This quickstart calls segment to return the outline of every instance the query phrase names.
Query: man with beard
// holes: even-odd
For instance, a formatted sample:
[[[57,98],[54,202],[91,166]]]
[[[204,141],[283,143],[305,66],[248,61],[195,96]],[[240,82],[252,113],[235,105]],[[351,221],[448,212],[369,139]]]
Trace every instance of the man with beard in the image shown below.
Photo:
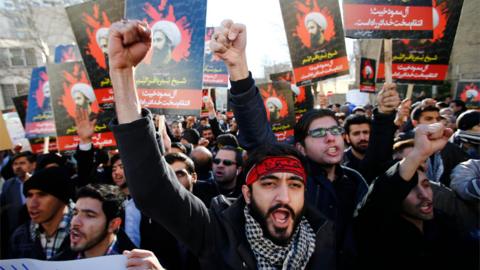
[[[107,55],[108,51],[108,33],[109,29],[105,27],[101,27],[103,28],[99,28],[96,32],[96,41],[98,46],[105,55]]]
[[[172,142],[180,142],[181,138],[182,138],[183,128],[182,123],[178,121],[173,121],[171,125],[171,129],[173,137],[171,138]]]
[[[395,115],[395,107],[385,105],[389,104],[389,100],[398,99],[398,96],[386,96],[382,101],[382,96],[389,92],[395,92],[396,84],[385,84],[377,99],[378,106],[372,112],[373,116],[373,120],[364,115],[353,114],[346,118],[343,125],[345,130],[344,138],[346,142],[350,146],[345,152],[343,156],[342,165],[355,170],[359,172],[369,184],[379,175],[385,171],[391,163],[392,156],[393,140],[397,127],[394,123],[396,118],[400,117],[398,113]],[[375,143],[369,144],[370,141]]]
[[[57,255],[53,260],[66,260],[88,258],[100,256],[120,254],[125,250],[130,250],[134,248],[133,244],[124,233],[120,229],[124,208],[123,203],[125,198],[118,187],[112,185],[100,184],[90,184],[81,188],[77,192],[77,200],[73,212],[73,216],[70,223],[70,248]]]
[[[171,60],[171,54],[173,50],[181,41],[181,35],[180,31],[178,27],[174,22],[166,21],[157,21],[153,26],[151,30],[152,32],[153,49],[152,64],[157,66],[162,67],[169,63]]]
[[[76,106],[77,110],[80,109],[85,110],[87,111],[89,116],[91,116],[92,112],[91,107],[92,103],[96,100],[96,97],[93,89],[92,86],[84,83],[77,83],[72,86],[71,91],[71,96]]]
[[[308,176],[306,198],[318,210],[335,222],[336,238],[337,269],[351,269],[355,263],[355,246],[352,229],[354,212],[358,203],[362,201],[368,189],[368,185],[364,179],[357,171],[341,165],[344,152],[343,130],[335,116],[333,111],[325,109],[307,111],[294,127],[295,146],[308,158],[309,167],[311,171]],[[246,44],[242,43],[246,37],[242,36],[240,41],[232,40],[228,37],[219,38],[229,40],[234,46],[233,50],[223,48],[233,45],[225,45],[220,42],[211,42],[212,49],[225,61],[231,77],[231,85],[229,102],[232,106],[235,117],[240,127],[239,140],[242,147],[248,151],[276,141],[275,136],[268,124],[266,111],[260,94],[251,75],[248,70],[245,53]],[[394,85],[388,83],[377,96],[379,106],[376,119],[390,120],[393,126],[393,112],[400,102],[399,98]],[[380,160],[392,159],[384,148],[379,151],[372,148],[370,157]],[[231,26],[231,21],[223,24],[222,31],[226,32]],[[375,163],[371,161],[369,168],[379,169]],[[384,135],[385,139],[393,140],[393,131],[390,136]],[[376,129],[380,132],[386,132],[380,129]]]
[[[311,269],[331,269],[335,267],[333,228],[330,222],[304,204],[306,176],[304,160],[301,154],[290,146],[284,145],[265,145],[250,153],[246,168],[248,172],[242,188],[242,197],[229,206],[221,197],[212,202],[210,210],[196,197],[180,185],[175,174],[163,157],[162,142],[157,142],[151,114],[146,110],[141,110],[134,82],[133,68],[146,56],[151,38],[146,22],[130,21],[126,23],[116,23],[112,25],[110,36],[110,73],[114,89],[118,123],[114,123],[113,129],[123,160],[130,191],[140,209],[161,224],[198,256],[202,269],[263,269],[268,268],[301,269]],[[236,43],[245,44],[245,25],[234,24],[227,34]],[[231,80],[237,80],[239,74],[231,73]]]
[[[441,123],[427,125],[420,125],[416,128],[413,149],[399,162],[393,166],[375,181],[355,220],[361,260],[360,269],[477,269],[479,268],[465,268],[464,263],[468,261],[466,257],[467,253],[461,253],[465,248],[459,240],[453,221],[448,218],[441,212],[434,209],[432,188],[425,170],[425,162],[431,155],[444,147],[453,131],[445,128]]]
[[[126,267],[138,267],[134,269],[146,269],[159,270],[163,269],[154,254],[147,250],[134,249],[134,246],[120,228],[122,221],[124,196],[120,191],[118,187],[104,184],[90,184],[79,189],[77,193],[77,200],[73,212],[73,216],[70,223],[70,247],[57,255],[51,260],[70,260],[112,255],[123,254],[127,256]]]
[[[346,142],[350,145],[350,148],[346,150],[344,158],[348,157],[349,160],[356,159],[356,161],[363,159],[367,150],[369,141],[371,126],[371,120],[367,118],[363,115],[351,115],[345,119],[344,125],[345,133],[345,138]],[[352,168],[357,169],[356,167],[350,166]]]
[[[351,115],[345,119],[344,125],[345,133],[345,140],[350,146],[345,152],[343,158],[342,165],[346,166],[360,172],[367,182],[371,183],[373,179],[385,171],[390,163],[392,154],[393,140],[394,134],[397,128],[394,124],[394,118],[395,114],[383,114],[378,112],[378,108],[373,111],[375,116],[372,121],[364,115]],[[369,144],[370,141],[375,142],[374,144]]]
[[[101,50],[105,58],[105,62],[107,66],[107,71],[108,69],[108,35],[109,29],[106,27],[102,27],[97,30],[95,35],[97,44],[98,46]]]
[[[280,116],[280,110],[283,108],[282,103],[279,98],[275,97],[268,97],[266,101],[266,105],[268,109],[270,122],[271,121],[274,122],[279,120]]]
[[[326,30],[327,26],[327,21],[323,15],[321,13],[317,12],[310,12],[305,18],[304,23],[310,36],[311,47],[315,49],[319,49],[322,47],[325,42],[324,31]]]

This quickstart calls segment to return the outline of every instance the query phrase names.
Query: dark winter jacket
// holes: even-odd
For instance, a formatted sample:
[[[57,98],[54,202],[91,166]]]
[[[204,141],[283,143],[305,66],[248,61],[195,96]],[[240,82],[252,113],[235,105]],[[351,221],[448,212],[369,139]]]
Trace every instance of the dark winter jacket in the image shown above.
[[[363,198],[367,192],[368,186],[366,182],[358,172],[339,165],[335,167],[336,175],[336,180],[333,182],[327,179],[326,174],[321,165],[309,160],[309,173],[307,181],[307,191],[306,198],[308,202],[323,214],[335,222],[336,234],[337,264],[337,269],[350,269],[352,264],[354,264],[355,250],[355,246],[351,230],[351,226],[354,212],[356,206]],[[232,82],[232,88],[229,102],[232,106],[239,128],[239,141],[242,147],[247,150],[254,149],[260,145],[267,143],[275,143],[276,139],[271,129],[268,125],[266,114],[262,99],[257,88],[253,80],[250,76],[248,79],[236,82]]]
[[[143,111],[143,117],[131,123],[113,126],[114,133],[120,150],[130,191],[139,209],[162,225],[194,254],[198,256],[202,269],[257,269],[255,257],[245,236],[245,223],[243,211],[245,204],[244,200],[240,199],[230,206],[222,200],[215,200],[212,204],[210,210],[196,197],[179,183],[175,175],[163,157],[155,137],[155,132],[150,112]],[[306,268],[311,269],[335,269],[335,254],[333,232],[333,224],[314,210],[307,207],[305,215],[316,234],[316,248]]]

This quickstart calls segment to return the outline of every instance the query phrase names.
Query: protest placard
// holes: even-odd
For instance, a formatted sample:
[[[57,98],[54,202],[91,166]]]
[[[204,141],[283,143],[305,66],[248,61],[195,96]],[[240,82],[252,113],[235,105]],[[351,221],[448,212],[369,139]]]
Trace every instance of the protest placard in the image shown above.
[[[135,80],[141,104],[159,114],[168,114],[199,115],[202,104],[202,88],[205,35],[206,1],[194,0],[126,0],[127,19],[136,19],[147,22],[152,32],[152,47],[140,64],[135,68]]]

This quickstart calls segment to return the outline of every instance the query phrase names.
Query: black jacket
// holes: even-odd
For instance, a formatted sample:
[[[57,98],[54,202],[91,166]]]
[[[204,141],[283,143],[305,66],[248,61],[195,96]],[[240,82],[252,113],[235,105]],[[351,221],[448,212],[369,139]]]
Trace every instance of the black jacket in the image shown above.
[[[143,111],[144,117],[131,123],[113,126],[113,130],[120,150],[130,191],[139,209],[162,225],[182,243],[190,249],[199,259],[202,269],[256,269],[256,259],[246,239],[244,226],[245,222],[243,211],[245,204],[244,199],[238,199],[231,207],[226,207],[226,203],[219,203],[216,199],[212,204],[210,210],[196,197],[181,185],[163,157],[155,137],[155,132],[150,113]],[[335,256],[333,228],[333,224],[308,206],[305,213],[307,219],[316,233],[316,248],[306,268],[310,269],[335,269]]]
[[[424,221],[423,233],[414,225],[401,216],[402,212],[402,203],[409,193],[419,183],[417,174],[408,182],[402,179],[399,173],[399,164],[397,163],[390,168],[385,174],[375,180],[367,197],[355,220],[355,230],[359,246],[361,262],[360,269],[462,269],[462,254],[456,251],[462,250],[458,235],[453,221],[448,219],[443,213],[435,211],[433,220]]]
[[[355,262],[355,246],[351,228],[354,211],[357,205],[363,198],[367,192],[368,186],[366,182],[360,174],[352,169],[337,165],[335,169],[337,176],[335,181],[328,180],[325,172],[321,165],[309,160],[309,172],[307,182],[307,186],[306,199],[309,204],[335,222],[337,258],[337,269],[350,269]],[[250,77],[247,79],[236,82],[232,82],[232,87],[229,101],[232,106],[239,128],[239,141],[242,147],[247,150],[254,149],[262,144],[276,142],[276,139],[271,129],[268,125],[265,108],[261,97],[257,88],[254,83],[253,79]]]
[[[351,148],[346,150],[343,158],[342,165],[346,166],[359,172],[369,184],[378,176],[384,173],[388,169],[392,159],[394,139],[394,135],[397,129],[394,123],[395,113],[387,114],[379,113],[377,109],[374,109],[368,148],[365,154],[365,158],[361,160],[354,156]]]

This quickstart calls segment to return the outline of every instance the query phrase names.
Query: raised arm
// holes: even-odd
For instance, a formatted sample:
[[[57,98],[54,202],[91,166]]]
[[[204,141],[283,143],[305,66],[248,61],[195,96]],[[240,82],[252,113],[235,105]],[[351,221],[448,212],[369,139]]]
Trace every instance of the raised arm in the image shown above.
[[[211,98],[209,96],[208,99],[205,103],[205,105],[208,111],[208,117],[209,125],[211,126],[213,134],[214,134],[215,138],[216,138],[224,133],[224,130],[222,130],[216,116],[216,112],[214,106],[214,104]]]
[[[77,173],[78,177],[77,186],[79,187],[84,186],[90,183],[96,182],[96,165],[94,162],[94,148],[92,142],[92,137],[95,131],[95,127],[96,119],[90,121],[88,111],[85,109],[78,108],[74,119],[77,130],[77,133],[79,137],[79,144],[75,153],[75,158],[77,161]]]
[[[374,112],[371,131],[368,148],[364,159],[360,162],[359,171],[368,183],[369,185],[378,176],[388,169],[388,164],[391,164],[393,143],[394,143],[394,135],[397,128],[394,123],[395,114],[395,110],[401,102],[397,91],[396,90],[396,84],[388,84],[387,82],[377,96],[377,101],[378,105]]]
[[[365,204],[359,212],[367,222],[384,218],[399,211],[403,201],[410,191],[418,182],[417,171],[424,163],[430,155],[440,150],[445,146],[452,131],[446,128],[441,124],[438,123],[429,125],[419,125],[416,129],[414,147],[412,151],[402,160],[393,166],[384,174],[375,180],[372,190],[368,195]]]
[[[225,62],[229,73],[232,87],[230,88],[231,97],[229,101],[232,105],[234,114],[239,127],[239,141],[243,148],[247,150],[253,149],[265,143],[272,143],[276,141],[275,137],[269,125],[262,99],[251,75],[248,70],[245,49],[246,51],[246,29],[245,25],[236,23],[230,20],[225,20],[220,27],[216,28],[210,46],[211,50],[221,59]]]
[[[164,226],[167,230],[197,253],[203,252],[205,240],[208,236],[207,225],[210,221],[208,210],[202,202],[179,184],[175,174],[165,160],[160,150],[163,144],[161,135],[157,143],[156,133],[151,114],[146,110],[141,111],[140,105],[134,82],[134,67],[143,59],[150,47],[151,43],[150,31],[144,22],[136,21],[121,21],[113,24],[110,30],[109,50],[110,74],[114,90],[116,110],[119,124],[113,123],[113,129],[123,163],[130,192],[138,208],[148,216]]]

